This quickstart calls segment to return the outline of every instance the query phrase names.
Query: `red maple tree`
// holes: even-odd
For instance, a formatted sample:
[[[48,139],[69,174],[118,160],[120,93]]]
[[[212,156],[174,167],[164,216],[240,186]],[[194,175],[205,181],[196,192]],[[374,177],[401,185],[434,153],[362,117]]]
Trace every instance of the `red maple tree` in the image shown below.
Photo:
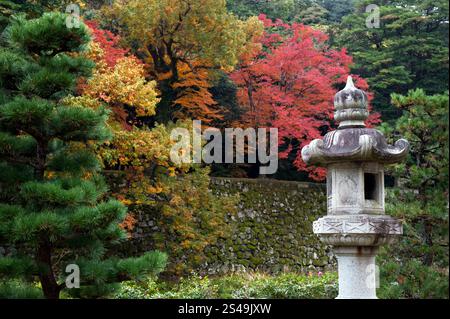
[[[327,35],[321,31],[305,25],[297,23],[290,25],[278,20],[274,22],[261,14],[260,19],[264,23],[266,31],[261,40],[262,50],[243,57],[239,68],[230,75],[238,87],[238,99],[245,112],[239,124],[248,127],[278,127],[279,143],[285,150],[280,153],[280,158],[286,158],[291,152],[295,153],[294,165],[298,170],[308,172],[311,179],[320,180],[324,179],[326,173],[323,168],[307,167],[301,158],[300,150],[313,139],[320,138],[323,134],[334,126],[333,119],[333,98],[338,88],[342,88],[349,73],[352,59],[347,53],[345,49],[333,50],[327,46]],[[356,75],[352,75],[359,89],[367,90],[368,86],[366,81]],[[369,124],[377,123],[379,115],[373,114],[369,120]]]
[[[120,39],[120,36],[116,35],[109,31],[104,29],[101,29],[96,21],[88,20],[83,21],[89,28],[92,34],[94,42],[98,43],[105,54],[104,59],[108,67],[114,67],[118,60],[126,56],[129,50],[120,47],[119,43]]]

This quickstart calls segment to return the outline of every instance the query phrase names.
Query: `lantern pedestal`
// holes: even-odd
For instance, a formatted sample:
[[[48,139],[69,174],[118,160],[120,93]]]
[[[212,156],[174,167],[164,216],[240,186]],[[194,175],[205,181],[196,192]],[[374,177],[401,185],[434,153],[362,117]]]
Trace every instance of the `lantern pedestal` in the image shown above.
[[[378,271],[375,264],[375,258],[378,250],[378,246],[384,244],[390,244],[396,241],[402,233],[402,225],[400,221],[387,215],[328,215],[319,219],[313,223],[313,232],[318,235],[323,242],[333,246],[333,251],[338,261],[339,293],[337,299],[376,299],[376,292]]]
[[[336,247],[333,250],[338,262],[339,284],[339,293],[337,299],[377,299],[376,292],[378,277],[375,264],[375,257],[379,247],[360,247]]]

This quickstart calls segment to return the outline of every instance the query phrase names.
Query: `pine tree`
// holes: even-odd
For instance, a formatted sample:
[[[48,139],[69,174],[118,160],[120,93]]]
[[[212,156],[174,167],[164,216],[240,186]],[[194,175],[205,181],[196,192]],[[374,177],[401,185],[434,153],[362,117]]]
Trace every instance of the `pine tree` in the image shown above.
[[[69,28],[66,24],[66,16],[58,13],[46,13],[40,18],[27,20],[23,17],[15,17],[3,34],[7,46],[0,49],[0,242],[13,245],[15,253],[0,258],[0,280],[21,278],[27,281],[39,280],[45,298],[58,298],[65,287],[66,266],[73,263],[80,268],[80,289],[71,289],[79,296],[98,296],[108,293],[116,282],[133,279],[141,275],[157,273],[163,269],[166,259],[164,254],[157,252],[149,252],[138,258],[119,259],[113,255],[113,246],[126,238],[126,233],[119,225],[125,217],[126,209],[120,202],[110,199],[105,195],[107,188],[100,174],[100,166],[92,150],[94,145],[111,137],[106,125],[108,115],[106,110],[64,104],[61,99],[73,92],[80,77],[89,75],[94,64],[80,55],[90,39],[87,27],[81,21],[79,27]]]
[[[365,78],[374,94],[373,106],[375,110],[381,113],[383,120],[389,120],[393,122],[402,115],[399,110],[390,106],[390,97],[392,93],[406,94],[410,89],[421,88],[428,94],[440,94],[448,89],[449,75],[449,53],[448,49],[449,19],[449,5],[447,0],[432,1],[412,0],[357,0],[354,12],[344,17],[340,26],[336,31],[336,45],[340,47],[346,47],[354,59],[355,64],[352,68],[352,72]],[[369,5],[377,5],[380,13],[380,26],[371,28],[366,27],[366,19],[373,13],[365,12]]]
[[[410,245],[412,251],[420,247],[421,259],[424,265],[432,265],[436,256],[446,255],[446,258],[436,258],[440,259],[447,259],[448,267],[448,249],[442,244],[446,241],[440,236],[448,232],[448,203],[449,153],[449,100],[448,91],[444,94],[426,95],[423,89],[410,90],[407,95],[391,94],[393,105],[402,110],[403,114],[397,121],[394,128],[384,124],[382,128],[388,137],[394,139],[400,134],[409,140],[411,144],[410,155],[407,162],[396,165],[392,168],[393,175],[398,178],[406,189],[415,190],[415,192],[406,192],[396,197],[405,201],[394,207],[394,211],[409,222],[409,225],[418,228],[416,236],[411,236],[421,240],[414,245]],[[408,257],[418,254],[409,253]],[[442,231],[442,227],[447,229]]]
[[[412,144],[407,161],[389,168],[390,172],[397,178],[401,187],[390,189],[387,193],[387,213],[403,220],[404,234],[398,244],[384,247],[379,257],[382,273],[380,277],[386,281],[382,283],[382,297],[409,298],[448,298],[448,273],[446,274],[449,264],[448,236],[449,232],[448,198],[449,190],[448,180],[449,176],[449,98],[448,91],[444,94],[427,95],[423,89],[410,90],[407,95],[391,94],[392,104],[404,113],[397,121],[395,125],[383,124],[381,128],[391,143],[400,136],[404,137]]]

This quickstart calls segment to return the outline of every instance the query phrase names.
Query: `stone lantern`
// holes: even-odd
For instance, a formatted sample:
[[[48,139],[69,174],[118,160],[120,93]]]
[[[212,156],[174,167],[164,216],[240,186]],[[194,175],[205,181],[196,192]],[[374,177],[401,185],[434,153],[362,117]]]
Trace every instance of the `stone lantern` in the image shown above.
[[[335,110],[335,120],[340,123],[338,129],[327,133],[322,140],[316,139],[302,149],[302,157],[305,163],[327,167],[327,202],[328,211],[326,216],[319,219],[313,223],[313,230],[324,243],[331,245],[338,262],[339,290],[338,299],[356,298],[365,299],[376,299],[376,277],[375,256],[380,245],[393,243],[402,233],[402,225],[400,221],[385,214],[384,195],[384,165],[402,161],[408,154],[409,142],[401,138],[393,145],[388,145],[382,133],[375,129],[367,128],[364,123],[369,114],[367,107],[368,98],[365,92],[356,88],[349,75],[345,88],[337,93],[334,100]]]

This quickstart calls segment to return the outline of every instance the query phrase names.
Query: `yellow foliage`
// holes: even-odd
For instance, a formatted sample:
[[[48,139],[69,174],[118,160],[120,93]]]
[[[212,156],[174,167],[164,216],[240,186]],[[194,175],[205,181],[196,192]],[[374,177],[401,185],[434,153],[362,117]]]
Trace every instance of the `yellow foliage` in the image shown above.
[[[107,68],[107,65],[104,60],[104,52],[101,47],[100,44],[94,41],[90,41],[89,45],[87,50],[83,52],[83,55],[88,59],[92,60],[96,64],[95,68],[95,72],[100,73],[104,72]]]
[[[160,99],[157,98],[156,81],[146,81],[144,77],[145,73],[143,65],[134,58],[130,57],[126,57],[119,60],[114,68],[104,68],[102,65],[94,71],[93,77],[88,80],[87,85],[83,93],[91,97],[97,98],[111,104],[125,104],[134,107],[138,116],[149,116],[155,114],[155,108]]]
[[[149,47],[160,48],[170,43],[172,55],[170,58],[182,58],[187,59],[191,62],[197,60],[208,61],[213,67],[231,70],[237,63],[240,56],[244,51],[253,49],[255,39],[263,34],[263,25],[255,16],[243,21],[226,10],[226,0],[118,0],[111,5],[102,7],[102,13],[107,20],[114,20],[126,26],[122,35],[127,39],[136,43],[144,50]],[[169,57],[165,55],[159,58],[165,59]]]
[[[103,105],[102,104],[99,100],[90,96],[85,95],[79,96],[73,96],[69,95],[61,100],[61,103],[70,106],[81,106],[96,109]]]
[[[111,143],[99,146],[97,152],[106,166],[123,169],[128,173],[129,184],[121,190],[121,195],[125,198],[135,203],[139,201],[147,203],[150,195],[164,192],[166,188],[163,183],[155,179],[150,178],[144,174],[143,169],[151,167],[158,167],[160,172],[167,176],[175,176],[181,173],[187,172],[190,168],[192,164],[182,163],[178,164],[174,163],[170,160],[170,152],[172,147],[175,143],[170,137],[171,128],[161,124],[152,129],[143,129],[133,128],[129,131],[121,129],[116,129]],[[192,123],[186,122],[179,122],[176,127],[182,127],[189,128]]]

